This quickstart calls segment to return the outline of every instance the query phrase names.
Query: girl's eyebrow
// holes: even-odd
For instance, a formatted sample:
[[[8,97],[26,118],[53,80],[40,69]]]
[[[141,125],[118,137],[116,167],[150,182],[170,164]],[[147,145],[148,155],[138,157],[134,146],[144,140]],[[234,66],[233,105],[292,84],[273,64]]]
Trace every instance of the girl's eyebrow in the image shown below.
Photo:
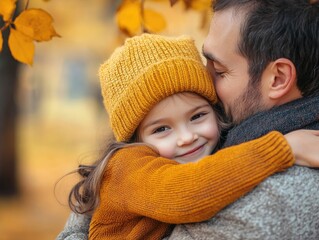
[[[159,118],[161,119],[157,119],[155,120],[150,122],[144,126],[144,130],[145,129],[153,125],[159,124],[167,119],[165,118]]]
[[[189,109],[189,113],[194,112],[202,108],[209,107],[211,107],[209,103],[204,103],[201,105],[199,105],[195,107],[190,110]]]

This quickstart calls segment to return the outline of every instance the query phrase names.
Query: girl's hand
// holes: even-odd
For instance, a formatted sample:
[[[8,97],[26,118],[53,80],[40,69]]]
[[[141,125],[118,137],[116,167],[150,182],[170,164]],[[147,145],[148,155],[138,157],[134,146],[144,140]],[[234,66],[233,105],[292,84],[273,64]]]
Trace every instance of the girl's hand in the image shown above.
[[[312,167],[319,167],[319,130],[297,130],[284,135],[291,147],[296,159],[295,164],[303,166]]]

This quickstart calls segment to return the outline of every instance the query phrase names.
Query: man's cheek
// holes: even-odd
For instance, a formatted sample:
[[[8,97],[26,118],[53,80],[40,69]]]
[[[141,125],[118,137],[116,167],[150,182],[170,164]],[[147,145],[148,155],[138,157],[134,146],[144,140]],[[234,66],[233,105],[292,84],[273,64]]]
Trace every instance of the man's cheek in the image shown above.
[[[227,88],[220,82],[222,81],[219,81],[215,80],[214,83],[216,92],[219,98],[222,102],[224,104],[226,104],[227,96]]]

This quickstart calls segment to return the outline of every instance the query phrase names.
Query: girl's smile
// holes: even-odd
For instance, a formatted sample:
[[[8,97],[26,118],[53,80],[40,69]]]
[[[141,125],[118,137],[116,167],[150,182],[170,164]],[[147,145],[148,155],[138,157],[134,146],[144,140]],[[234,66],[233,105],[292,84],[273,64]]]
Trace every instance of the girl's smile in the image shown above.
[[[205,144],[198,146],[200,147],[195,147],[195,148],[183,154],[175,156],[175,160],[181,163],[193,162],[195,158],[196,159],[201,159],[203,155],[204,156],[210,154],[212,150],[210,145],[209,147],[206,142]],[[210,152],[207,154],[205,153]],[[208,148],[207,150],[205,149]]]

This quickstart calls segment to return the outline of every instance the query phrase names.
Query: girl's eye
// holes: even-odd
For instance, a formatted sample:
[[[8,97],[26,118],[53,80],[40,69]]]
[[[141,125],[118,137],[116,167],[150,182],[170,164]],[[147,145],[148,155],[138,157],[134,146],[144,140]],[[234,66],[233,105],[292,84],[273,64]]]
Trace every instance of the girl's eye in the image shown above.
[[[161,126],[161,127],[155,129],[152,133],[155,134],[155,133],[159,133],[169,130],[169,127],[165,126]]]
[[[197,120],[198,119],[206,115],[208,113],[197,113],[199,114],[195,114],[195,115],[191,117],[191,121]]]

